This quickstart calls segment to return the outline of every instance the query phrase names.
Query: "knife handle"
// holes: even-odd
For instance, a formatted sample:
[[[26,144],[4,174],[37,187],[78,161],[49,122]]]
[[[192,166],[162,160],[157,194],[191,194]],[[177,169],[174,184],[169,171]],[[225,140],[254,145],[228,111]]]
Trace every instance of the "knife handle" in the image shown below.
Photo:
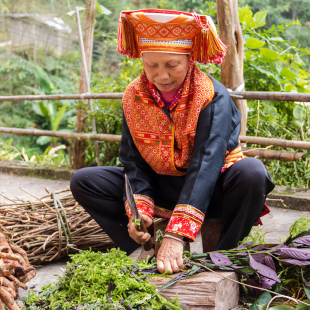
[[[153,241],[152,236],[147,243],[143,244],[143,249],[144,247],[145,251],[147,251],[151,250],[153,247]],[[139,229],[145,233],[148,233],[148,230],[146,226],[142,217],[141,218],[140,225],[141,229]]]

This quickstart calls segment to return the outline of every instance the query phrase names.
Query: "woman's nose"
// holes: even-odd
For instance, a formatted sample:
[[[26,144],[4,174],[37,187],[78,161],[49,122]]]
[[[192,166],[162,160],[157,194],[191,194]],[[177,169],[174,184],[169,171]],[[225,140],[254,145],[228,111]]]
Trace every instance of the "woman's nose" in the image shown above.
[[[157,74],[157,76],[160,81],[164,81],[168,79],[169,79],[169,74],[167,70],[164,69],[166,68],[159,68]]]

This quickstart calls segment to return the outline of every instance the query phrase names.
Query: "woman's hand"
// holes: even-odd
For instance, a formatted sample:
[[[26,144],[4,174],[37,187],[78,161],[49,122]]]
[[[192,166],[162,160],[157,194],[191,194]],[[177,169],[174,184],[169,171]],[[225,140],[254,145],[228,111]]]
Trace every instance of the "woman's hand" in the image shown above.
[[[135,226],[135,225],[130,218],[127,226],[128,228],[128,232],[130,236],[133,240],[139,244],[143,245],[144,244],[151,238],[151,235],[149,233],[145,233],[142,231],[138,231]],[[140,216],[142,217],[147,228],[151,227],[153,223],[153,219],[147,215],[143,214]]]
[[[182,259],[183,253],[183,243],[178,241],[171,238],[164,238],[160,248],[157,255],[157,267],[160,273],[165,273],[163,272],[168,271],[168,274],[172,274],[174,272],[179,272],[180,269],[184,269],[183,258]],[[178,238],[182,241],[181,236],[174,234],[170,234]]]

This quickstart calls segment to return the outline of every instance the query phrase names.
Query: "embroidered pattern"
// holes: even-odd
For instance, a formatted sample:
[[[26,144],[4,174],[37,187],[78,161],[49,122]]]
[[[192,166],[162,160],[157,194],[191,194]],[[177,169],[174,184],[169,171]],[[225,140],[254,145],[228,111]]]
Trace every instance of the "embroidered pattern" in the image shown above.
[[[169,119],[152,95],[149,88],[147,79],[144,73],[127,87],[123,99],[123,107],[128,126],[136,146],[144,159],[152,168],[156,173],[161,174],[179,176],[184,175],[188,166],[189,160],[194,148],[194,141],[198,120],[201,110],[209,104],[214,96],[214,90],[212,81],[201,71],[191,61],[188,73],[183,84],[183,91],[179,100],[173,108],[170,114],[173,122]]]
[[[145,214],[151,217],[152,219],[154,216],[154,204],[153,200],[149,197],[144,195],[134,194],[134,198],[136,203],[139,214]],[[128,200],[126,200],[125,204],[125,208],[127,215],[132,217],[133,216],[129,205]]]
[[[243,154],[240,144],[239,146],[230,152],[226,151],[226,157],[225,155],[224,165],[222,169],[222,173],[223,172],[230,167],[235,163],[247,157]]]
[[[127,17],[130,21],[134,27],[137,33],[141,37],[146,38],[151,40],[155,40],[168,41],[180,39],[190,39],[197,35],[201,30],[201,26],[197,23],[195,19],[190,19],[189,17],[182,15],[172,20],[165,23],[160,22],[156,22],[150,19],[142,13],[135,15],[138,17],[134,17],[133,14],[128,14]]]
[[[168,224],[166,229],[166,233],[168,232],[178,234],[188,238],[192,241],[196,240],[196,236],[201,227],[205,217],[204,213],[193,207],[189,205],[177,205],[174,210],[171,218]]]
[[[166,105],[165,104],[160,95],[158,91],[154,85],[149,81],[148,82],[149,90],[153,97],[156,101],[160,108],[162,108]],[[183,86],[181,86],[178,91],[173,100],[169,106],[170,113],[179,102],[183,91]]]

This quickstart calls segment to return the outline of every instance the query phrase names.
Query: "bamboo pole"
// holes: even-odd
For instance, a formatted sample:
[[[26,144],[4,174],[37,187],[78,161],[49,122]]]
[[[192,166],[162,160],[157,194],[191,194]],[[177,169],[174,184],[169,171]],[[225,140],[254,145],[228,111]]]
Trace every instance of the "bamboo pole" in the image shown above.
[[[30,101],[43,100],[67,100],[71,99],[75,100],[102,99],[122,99],[124,93],[85,93],[83,94],[69,94],[47,95],[32,95],[10,96],[0,96],[0,101],[22,101],[26,100]],[[291,101],[306,102],[310,102],[310,93],[297,93],[275,92],[269,92],[247,91],[233,91],[229,93],[231,97],[236,96],[240,97],[244,99],[252,100],[279,101]]]
[[[92,75],[91,74],[92,57],[93,47],[93,41],[95,18],[96,4],[96,0],[86,0],[86,20],[84,42],[85,47],[86,63],[87,61],[86,67],[88,72],[88,76]],[[72,168],[79,169],[85,166],[86,149],[86,142],[84,141],[75,140],[73,147],[73,164]],[[86,112],[83,108],[79,108],[77,112],[76,121],[76,126],[75,133],[81,133],[86,132]],[[85,72],[82,67],[80,75],[79,86],[79,93],[82,94],[88,92],[86,83],[86,79]],[[86,99],[92,99],[91,97]]]
[[[301,141],[287,140],[272,138],[257,137],[249,136],[239,136],[240,141],[244,143],[254,144],[270,146],[286,148],[301,149],[306,150],[310,150],[310,142]]]
[[[63,138],[67,139],[86,140],[111,141],[109,142],[120,142],[121,140],[121,136],[119,135],[102,134],[84,133],[70,133],[54,131],[43,130],[27,129],[14,128],[0,127],[0,133],[7,133],[23,135],[42,136],[46,136]]]
[[[265,148],[260,149],[244,147],[242,147],[243,154],[249,157],[257,157],[265,159],[269,159],[285,161],[296,161],[300,159],[305,153],[301,152],[293,152],[283,151],[264,149]]]
[[[85,52],[83,39],[81,26],[79,14],[78,6],[75,7],[75,12],[78,31],[78,35],[81,54],[82,61],[82,65],[84,70],[84,75],[85,79],[84,79],[88,93],[91,93],[90,84],[90,78],[88,74],[88,72],[86,56]],[[94,140],[95,152],[97,161],[97,165],[100,166],[99,146],[97,140]],[[92,133],[97,134],[95,119],[92,117],[91,119]],[[91,99],[89,99],[88,102],[90,112],[93,112],[93,104]]]

